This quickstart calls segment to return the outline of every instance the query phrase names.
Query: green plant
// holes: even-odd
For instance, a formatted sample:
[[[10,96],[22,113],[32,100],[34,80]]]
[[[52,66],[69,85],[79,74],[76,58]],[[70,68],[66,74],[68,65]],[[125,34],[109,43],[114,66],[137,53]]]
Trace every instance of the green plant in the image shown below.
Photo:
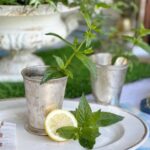
[[[89,57],[85,56],[92,53],[93,53],[93,51],[91,47],[91,38],[88,37],[88,35],[85,35],[85,37],[80,44],[79,42],[78,44],[78,40],[75,38],[73,43],[71,43],[68,41],[67,41],[58,35],[54,33],[49,33],[46,35],[50,35],[55,36],[61,39],[62,40],[71,47],[72,51],[71,55],[70,55],[67,59],[65,55],[63,60],[61,57],[55,56],[54,57],[57,63],[57,66],[50,66],[45,72],[41,83],[43,83],[49,80],[49,79],[56,78],[64,76],[69,76],[67,77],[73,78],[73,75],[71,71],[72,61],[75,58],[79,59],[91,73],[94,77],[96,74],[96,69],[95,64],[91,61]],[[92,32],[89,28],[87,33],[92,34]]]
[[[133,47],[137,45],[138,46],[142,48],[146,51],[150,53],[150,46],[144,41],[143,37],[145,37],[145,36],[150,34],[150,29],[146,29],[142,23],[140,26],[134,29],[133,28],[134,34],[134,36],[126,36],[128,35],[124,36],[124,39],[132,43],[133,45]]]
[[[65,127],[59,128],[57,131],[63,138],[70,139],[78,140],[80,144],[81,145],[86,148],[88,149],[92,149],[96,141],[96,139],[99,135],[100,136],[99,128],[111,125],[120,121],[123,120],[123,117],[112,113],[106,112],[100,111],[102,110],[97,110],[96,112],[92,112],[92,110],[86,99],[84,95],[82,95],[80,102],[77,109],[74,111],[72,111],[72,112],[77,120],[78,124],[78,127],[67,126]]]
[[[94,78],[96,75],[96,68],[95,64],[91,61],[89,57],[85,56],[93,53],[93,50],[91,46],[91,43],[94,38],[96,38],[96,32],[99,32],[99,30],[97,26],[94,22],[95,21],[92,16],[92,14],[96,11],[93,11],[93,7],[88,10],[86,6],[89,6],[90,2],[94,2],[92,3],[92,7],[93,5],[98,8],[103,7],[101,8],[106,8],[107,4],[103,3],[98,3],[95,1],[90,1],[88,5],[83,5],[85,1],[86,0],[81,0],[80,3],[81,8],[80,11],[84,18],[87,25],[87,28],[83,36],[83,37],[82,41],[79,42],[77,38],[74,38],[74,42],[72,43],[71,43],[65,39],[58,35],[54,33],[48,33],[47,35],[55,36],[65,42],[72,50],[72,53],[67,59],[65,55],[64,58],[61,58],[57,56],[54,56],[55,59],[57,63],[57,66],[50,66],[45,72],[41,83],[43,83],[49,80],[49,79],[56,78],[64,76],[69,76],[67,77],[73,78],[73,75],[71,71],[72,61],[75,58],[79,59],[91,73],[92,74]]]

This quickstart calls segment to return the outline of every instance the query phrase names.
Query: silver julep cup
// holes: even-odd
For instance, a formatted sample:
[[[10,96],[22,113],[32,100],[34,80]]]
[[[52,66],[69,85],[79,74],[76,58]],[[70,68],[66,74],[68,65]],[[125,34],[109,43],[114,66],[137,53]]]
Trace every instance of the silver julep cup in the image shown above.
[[[28,67],[22,70],[22,75],[24,79],[25,92],[27,103],[27,108],[28,112],[27,116],[28,122],[25,126],[25,128],[30,132],[39,135],[45,135],[44,124],[45,118],[49,112],[55,109],[58,109],[62,107],[65,91],[67,81],[67,77],[64,77],[56,79],[52,79],[43,84],[40,84],[44,72],[47,68],[47,66],[34,66],[32,67]]]
[[[93,94],[97,101],[98,102],[105,105],[110,105],[108,104],[119,106],[119,102],[120,96],[125,79],[128,66],[129,65],[122,65],[118,66],[112,65],[110,63],[112,58],[110,53],[108,56],[108,52],[105,56],[105,53],[99,53],[101,54],[96,54],[91,57],[91,58],[96,64],[97,77],[94,79],[95,78],[91,78],[92,90]]]

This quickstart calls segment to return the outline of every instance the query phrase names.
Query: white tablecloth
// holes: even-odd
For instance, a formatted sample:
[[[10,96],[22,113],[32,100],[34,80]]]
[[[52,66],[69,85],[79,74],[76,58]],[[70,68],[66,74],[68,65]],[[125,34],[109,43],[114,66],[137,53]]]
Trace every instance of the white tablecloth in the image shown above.
[[[126,84],[123,88],[121,96],[121,103],[126,103],[132,106],[139,108],[140,101],[144,98],[145,98],[149,96],[150,98],[150,79],[146,79],[138,81],[132,83]]]

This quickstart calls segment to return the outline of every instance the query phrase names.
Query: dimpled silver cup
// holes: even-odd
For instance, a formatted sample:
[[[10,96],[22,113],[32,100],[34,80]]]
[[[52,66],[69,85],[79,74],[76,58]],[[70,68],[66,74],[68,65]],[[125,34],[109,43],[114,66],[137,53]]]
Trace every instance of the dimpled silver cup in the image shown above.
[[[91,78],[92,90],[93,94],[97,101],[98,102],[105,105],[110,105],[108,104],[119,106],[119,102],[120,96],[125,79],[128,66],[129,65],[121,65],[119,66],[111,65],[111,58],[112,60],[111,54],[106,53],[99,53],[101,54],[96,54],[91,57],[91,58],[96,64],[97,77],[94,79],[95,78]]]
[[[28,67],[22,70],[22,75],[24,79],[25,92],[27,103],[27,108],[28,112],[27,116],[28,122],[25,127],[29,132],[39,135],[46,135],[44,128],[44,124],[45,118],[49,112],[55,109],[58,109],[62,107],[65,91],[67,81],[67,77],[64,77],[56,79],[52,79],[43,84],[40,84],[44,72],[47,68],[47,66],[34,66],[32,67]]]

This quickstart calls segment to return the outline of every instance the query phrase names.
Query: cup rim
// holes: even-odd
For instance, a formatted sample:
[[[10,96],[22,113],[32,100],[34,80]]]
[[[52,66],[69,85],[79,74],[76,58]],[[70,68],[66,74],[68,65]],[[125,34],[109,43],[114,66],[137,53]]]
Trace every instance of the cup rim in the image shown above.
[[[34,65],[36,66],[32,66],[26,67],[22,69],[21,73],[24,79],[31,81],[37,82],[41,82],[41,80],[39,79],[32,78],[26,75],[25,76],[25,72],[27,69],[38,68],[47,68],[51,66],[45,65]],[[65,76],[63,77],[58,78],[54,79],[56,78],[52,79],[51,79],[44,83],[51,82],[61,80],[65,80],[69,77]]]
[[[99,64],[93,61],[95,64],[97,68],[101,68],[100,67],[109,69],[110,70],[119,70],[117,69],[122,70],[127,69],[129,65],[128,63],[124,65],[115,65],[111,64],[107,65]],[[92,58],[94,56],[105,54],[109,55],[113,55],[111,53],[107,52],[103,52],[99,53],[96,53],[90,56]]]
[[[96,67],[99,68],[106,68],[110,70],[123,70],[128,68],[128,64],[122,65],[117,65],[119,66],[115,65],[104,65],[96,64]]]

